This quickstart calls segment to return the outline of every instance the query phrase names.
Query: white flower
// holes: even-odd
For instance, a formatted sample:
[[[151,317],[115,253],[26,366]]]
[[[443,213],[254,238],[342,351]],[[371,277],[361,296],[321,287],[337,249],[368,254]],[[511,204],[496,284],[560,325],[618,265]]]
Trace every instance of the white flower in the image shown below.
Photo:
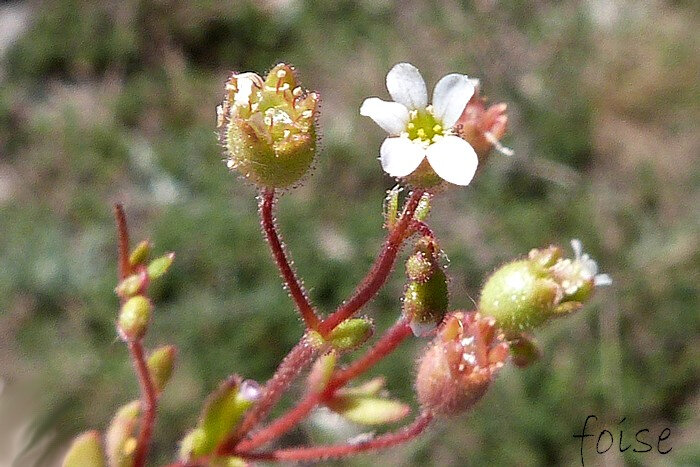
[[[360,114],[371,118],[389,134],[380,148],[380,158],[383,170],[394,177],[404,177],[414,172],[425,158],[438,176],[451,183],[464,186],[469,184],[475,173],[478,163],[477,155],[471,145],[453,133],[452,129],[474,93],[478,81],[456,73],[448,75],[439,80],[434,89],[432,105],[428,105],[427,91],[425,83],[417,68],[407,63],[401,63],[394,66],[387,75],[386,82],[387,88],[394,102],[387,102],[375,97],[367,98],[360,107]]]
[[[594,287],[603,286],[607,286],[612,284],[612,278],[607,274],[598,274],[598,264],[588,254],[583,253],[582,244],[579,239],[571,239],[571,245],[576,257],[572,260],[568,259],[559,260],[552,268],[553,273],[560,278],[561,284],[564,290],[567,295],[573,295],[587,283],[592,283]]]

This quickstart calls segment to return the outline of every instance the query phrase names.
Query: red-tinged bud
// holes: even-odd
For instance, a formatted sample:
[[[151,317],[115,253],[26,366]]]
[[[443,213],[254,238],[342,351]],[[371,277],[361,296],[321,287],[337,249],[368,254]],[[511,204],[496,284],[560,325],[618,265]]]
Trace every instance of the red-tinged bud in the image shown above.
[[[477,88],[477,91],[468,103],[464,110],[455,127],[458,135],[469,143],[475,149],[481,166],[490,152],[494,148],[506,155],[512,155],[512,150],[504,147],[499,142],[507,130],[508,118],[506,112],[507,106],[504,102],[487,107],[485,98],[480,95]]]
[[[494,318],[482,318],[478,313],[457,311],[450,315],[446,320],[429,348],[419,361],[416,383],[417,396],[422,407],[436,415],[452,415],[465,411],[474,405],[485,393],[493,379],[508,357],[508,346],[503,340],[502,336],[496,334],[497,331]]]

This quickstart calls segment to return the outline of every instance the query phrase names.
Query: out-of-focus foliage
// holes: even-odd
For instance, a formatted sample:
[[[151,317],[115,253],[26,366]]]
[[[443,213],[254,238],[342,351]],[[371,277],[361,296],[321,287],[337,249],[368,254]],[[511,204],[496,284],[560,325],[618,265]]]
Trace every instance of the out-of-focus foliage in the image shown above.
[[[41,394],[26,414],[37,414],[38,433],[55,433],[58,445],[85,429],[105,426],[117,407],[136,396],[137,388],[124,346],[115,341],[115,240],[110,203],[124,201],[136,241],[150,235],[157,250],[178,252],[172,271],[153,290],[156,307],[148,344],[172,343],[179,347],[179,363],[162,401],[153,454],[162,462],[173,458],[177,441],[196,421],[204,396],[232,372],[263,381],[301,335],[301,327],[260,235],[253,187],[225,169],[214,131],[216,109],[229,70],[263,72],[280,60],[296,64],[304,85],[321,93],[322,150],[312,177],[280,201],[279,223],[314,302],[326,312],[342,301],[365,273],[382,239],[381,201],[394,182],[383,175],[376,159],[383,136],[373,123],[357,114],[365,96],[386,96],[382,79],[390,66],[402,60],[417,64],[430,83],[450,71],[481,77],[485,94],[510,104],[512,158],[493,155],[469,188],[454,190],[434,200],[431,222],[450,258],[452,307],[471,307],[485,276],[501,263],[534,247],[578,237],[616,282],[582,312],[539,332],[545,357],[527,370],[507,369],[474,412],[442,423],[419,442],[377,456],[378,465],[550,464],[579,462],[576,434],[590,413],[613,429],[624,415],[628,429],[672,427],[669,456],[627,453],[629,463],[698,463],[700,357],[698,179],[698,13],[692,2],[434,0],[378,1],[271,0],[256,2],[87,1],[57,0],[0,4],[0,23],[13,25],[0,47],[0,377],[10,384],[31,384]],[[376,370],[387,374],[391,393],[411,400],[414,357],[425,342],[415,340]],[[399,272],[368,309],[381,330],[399,315],[403,276]],[[350,429],[330,432],[319,415],[287,441],[333,441]],[[615,462],[614,449],[599,462]],[[346,464],[366,464],[366,456]]]

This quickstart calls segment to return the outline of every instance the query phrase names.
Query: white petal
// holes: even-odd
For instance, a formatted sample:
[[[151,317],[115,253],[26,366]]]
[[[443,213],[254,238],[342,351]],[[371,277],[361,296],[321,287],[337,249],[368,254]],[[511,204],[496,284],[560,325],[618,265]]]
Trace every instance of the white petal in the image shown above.
[[[456,74],[449,74],[442,78],[435,86],[433,96],[433,104],[435,116],[442,120],[444,127],[451,128],[458,120],[475,91],[474,80],[469,79],[466,75]]]
[[[428,147],[427,151],[427,157],[430,164],[433,169],[440,177],[449,182],[458,185],[465,186],[469,184],[475,174],[478,163],[477,155],[471,145],[461,138],[454,136],[446,136]]]
[[[599,274],[594,277],[594,285],[597,286],[607,286],[612,285],[613,281],[611,277],[607,274]]]
[[[382,167],[389,175],[397,177],[402,177],[410,174],[419,166],[425,156],[425,150],[420,144],[414,143],[406,137],[393,137],[385,139],[380,149],[380,158]]]
[[[375,97],[365,99],[360,109],[360,114],[369,117],[373,120],[383,129],[391,135],[395,136],[400,134],[405,129],[409,119],[409,110],[403,105],[396,102],[387,102]]]
[[[427,107],[427,89],[424,81],[420,73],[416,67],[408,63],[399,63],[392,68],[387,75],[386,80],[386,85],[390,94],[395,101],[404,105],[410,109],[421,109]]]
[[[582,246],[582,242],[578,239],[572,239],[570,243],[574,252],[575,256],[576,259],[580,259],[583,251]]]

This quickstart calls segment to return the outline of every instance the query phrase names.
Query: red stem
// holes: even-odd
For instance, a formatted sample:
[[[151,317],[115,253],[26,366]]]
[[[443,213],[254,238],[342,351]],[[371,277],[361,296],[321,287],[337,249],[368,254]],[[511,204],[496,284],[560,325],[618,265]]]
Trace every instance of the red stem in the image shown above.
[[[145,359],[142,342],[138,341],[129,342],[128,346],[131,354],[141,390],[142,396],[141,401],[143,413],[141,420],[137,446],[134,456],[134,467],[141,467],[145,465],[156,416],[157,404],[157,393],[151,379]]]
[[[319,461],[334,458],[340,458],[367,451],[392,447],[411,440],[421,434],[430,424],[432,420],[432,416],[426,412],[416,418],[412,424],[405,427],[399,431],[382,435],[364,442],[321,446],[291,448],[259,453],[238,453],[246,459],[253,460],[298,461]]]
[[[372,298],[373,298],[386,281],[392,269],[399,250],[416,209],[425,191],[418,189],[413,191],[406,203],[401,218],[389,235],[369,273],[355,291],[352,297],[327,318],[320,323],[319,330],[325,336],[339,324],[350,317],[361,308]]]
[[[284,250],[282,242],[277,232],[273,214],[275,201],[275,194],[274,189],[267,189],[262,194],[260,208],[261,221],[264,232],[273,254],[274,258],[281,273],[291,296],[295,303],[306,325],[307,329],[317,330],[320,323],[320,319],[316,314],[295,273],[292,268]]]
[[[435,235],[431,228],[424,222],[416,220],[412,220],[410,224],[409,231],[408,233],[411,234],[417,232],[424,236],[431,237],[429,238],[435,239]]]
[[[247,413],[240,426],[233,435],[223,442],[219,448],[220,452],[232,451],[238,441],[262,420],[279,400],[299,373],[309,364],[316,351],[307,341],[305,336],[289,353],[280,364],[272,377],[265,385],[261,398]]]
[[[133,467],[141,467],[145,465],[156,416],[157,404],[157,394],[147,366],[141,339],[133,341],[127,343],[134,368],[138,379],[141,393],[142,414],[140,424],[140,431],[134,456]],[[129,235],[125,213],[122,204],[115,204],[114,209],[118,238],[118,253],[119,279],[123,281],[131,272],[131,267],[129,263]]]
[[[403,340],[412,333],[406,321],[402,318],[382,336],[380,340],[358,360],[345,369],[337,372],[329,382],[324,391],[309,394],[297,405],[266,427],[254,434],[251,438],[241,441],[236,448],[236,452],[250,451],[269,441],[277,438],[287,432],[308,415],[311,410],[319,403],[331,398],[337,390],[353,379],[369,369],[380,360],[396,349]]]

